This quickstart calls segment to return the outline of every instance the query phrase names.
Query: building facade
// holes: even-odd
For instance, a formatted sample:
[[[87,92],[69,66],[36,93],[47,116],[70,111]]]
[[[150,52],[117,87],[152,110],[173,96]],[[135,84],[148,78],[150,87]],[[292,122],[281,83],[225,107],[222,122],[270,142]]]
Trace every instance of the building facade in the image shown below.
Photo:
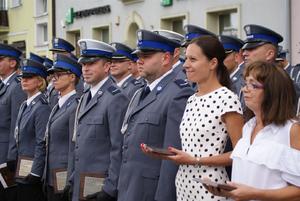
[[[291,0],[251,0],[249,1],[239,0],[144,0],[67,0],[63,1],[56,1],[56,35],[67,39],[74,44],[80,38],[91,38],[108,42],[124,42],[134,48],[136,42],[135,33],[137,29],[168,29],[183,33],[183,26],[186,24],[192,24],[200,26],[209,30],[217,34],[223,33],[237,36],[244,39],[245,35],[242,27],[246,24],[257,24],[269,27],[282,35],[285,40],[281,45],[286,49],[291,49],[290,41],[291,31],[290,24]]]
[[[22,50],[24,54],[24,57],[29,55],[29,52],[33,52],[42,56],[50,56],[48,51],[51,41],[53,33],[52,20],[53,13],[52,12],[52,0],[2,0],[0,1],[2,12],[7,14],[1,14],[1,22],[6,19],[7,24],[1,23],[0,30],[0,41],[4,43],[12,44]]]

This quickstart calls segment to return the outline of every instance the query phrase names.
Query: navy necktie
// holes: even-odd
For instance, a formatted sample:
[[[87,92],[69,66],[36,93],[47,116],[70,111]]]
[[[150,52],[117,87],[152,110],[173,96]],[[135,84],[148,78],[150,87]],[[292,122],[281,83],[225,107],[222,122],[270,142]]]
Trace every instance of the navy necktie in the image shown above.
[[[92,97],[91,92],[90,90],[88,93],[88,94],[86,102],[86,104],[87,106],[90,101]]]
[[[148,86],[144,88],[142,92],[140,97],[140,101],[144,100],[145,98],[151,91],[149,87],[150,86]]]

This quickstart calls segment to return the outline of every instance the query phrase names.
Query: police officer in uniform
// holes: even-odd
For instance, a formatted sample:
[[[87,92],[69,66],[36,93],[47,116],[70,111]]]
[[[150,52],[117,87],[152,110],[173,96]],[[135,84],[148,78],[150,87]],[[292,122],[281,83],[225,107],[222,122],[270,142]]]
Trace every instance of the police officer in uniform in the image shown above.
[[[74,60],[62,54],[57,54],[55,62],[52,68],[47,71],[51,74],[54,88],[61,93],[57,104],[55,105],[50,114],[45,135],[46,145],[46,158],[43,178],[47,189],[47,197],[48,201],[62,201],[63,199],[62,194],[56,191],[54,181],[56,181],[55,174],[58,169],[62,172],[67,172],[69,153],[73,154],[73,147],[72,142],[75,114],[76,109],[79,99],[76,93],[75,87],[79,80],[81,75],[81,65]]]
[[[175,74],[177,75],[176,78],[179,79],[187,80],[186,74],[184,69],[183,67],[183,63],[185,63],[180,60],[180,53],[181,55],[180,48],[180,47],[176,48],[175,47],[173,58],[173,64],[172,68]],[[184,40],[184,36],[178,33],[172,31],[166,30],[155,30],[154,32],[165,37],[171,39],[169,40],[174,40],[174,41],[179,43],[182,44]]]
[[[250,64],[255,61],[263,61],[275,63],[275,60],[277,56],[278,48],[278,44],[283,41],[283,37],[279,34],[272,30],[262,26],[258,25],[251,24],[249,25],[245,25],[244,28],[247,37],[245,41],[245,44],[242,49],[243,49],[243,55],[246,66]],[[297,96],[298,101],[300,98],[300,85],[298,84],[297,83],[295,79],[293,81]],[[294,109],[297,110],[297,104]],[[295,76],[291,76],[293,80],[293,78]]]
[[[25,199],[33,201],[35,200],[40,201],[44,200],[44,196],[42,190],[42,184],[41,180],[44,168],[45,154],[45,143],[44,138],[47,121],[50,113],[50,108],[44,95],[42,92],[46,87],[46,79],[47,75],[46,68],[40,63],[30,60],[24,60],[22,68],[21,81],[22,89],[27,93],[27,100],[23,102],[20,108],[16,122],[14,146],[9,151],[8,156],[9,160],[17,160],[20,167],[25,157],[32,162],[30,173],[24,172],[28,175],[21,175],[21,173],[17,171],[16,175],[17,189],[17,200],[22,201]]]
[[[115,42],[110,44],[117,50],[113,53],[111,66],[110,68],[110,72],[111,76],[113,76],[116,82],[116,83],[123,91],[128,96],[129,100],[137,90],[142,87],[144,83],[135,79],[132,75],[131,76],[130,70],[135,64],[135,59],[133,55],[131,54],[133,51],[132,49],[124,44]]]
[[[25,100],[26,96],[24,92],[22,91],[17,71],[19,67],[20,58],[22,54],[21,51],[9,45],[4,44],[0,44],[0,108],[0,112],[1,116],[0,121],[0,164],[7,163],[8,168],[14,173],[16,166],[16,160],[7,161],[7,157],[8,151],[10,145],[14,139],[14,129],[17,116],[20,105]],[[6,189],[5,193],[2,185],[0,183],[0,200],[2,201],[10,200],[14,200],[15,194],[12,189]]]
[[[138,60],[138,65],[141,70],[141,76],[145,78],[147,82],[147,86],[137,91],[131,100],[125,116],[122,128],[124,139],[122,162],[118,187],[118,201],[156,201],[171,201],[176,200],[175,183],[175,178],[177,171],[177,166],[163,165],[161,161],[149,157],[142,153],[140,146],[143,143],[158,147],[167,147],[171,145],[180,148],[181,146],[179,132],[179,126],[188,97],[194,93],[188,84],[184,80],[176,79],[176,75],[172,70],[172,61],[174,50],[180,46],[180,44],[156,33],[145,30],[140,30],[137,32],[138,42],[137,48]]]
[[[231,90],[239,96],[241,93],[241,89],[243,85],[243,77],[244,63],[242,55],[242,51],[241,48],[243,47],[244,43],[243,41],[235,37],[231,36],[220,35],[219,38],[225,50],[226,56],[224,63],[227,69],[230,74],[231,84]]]
[[[115,50],[111,45],[99,41],[88,39],[82,39],[78,41],[81,51],[81,56],[78,62],[82,64],[82,71],[85,82],[91,87],[84,92],[77,109],[74,136],[75,144],[74,155],[75,159],[73,172],[70,181],[73,186],[73,190],[72,201],[78,201],[80,198],[80,192],[85,189],[79,184],[85,179],[84,175],[89,174],[97,175],[100,177],[105,177],[103,185],[96,194],[89,195],[88,199],[95,199],[98,201],[110,201],[116,200],[117,194],[117,187],[121,162],[121,157],[123,137],[121,133],[121,127],[123,118],[129,101],[127,97],[119,88],[108,76],[110,64],[110,60]]]
[[[68,56],[76,61],[78,60],[76,56],[72,53],[75,49],[75,48],[72,44],[65,40],[61,38],[54,38],[52,41],[52,48],[48,50],[51,51],[52,51],[54,59],[55,59],[56,55],[59,54],[63,54],[67,56]],[[50,82],[47,88],[48,100],[50,107],[53,108],[56,103],[57,103],[59,98],[59,94],[54,88],[51,82]],[[82,79],[80,79],[76,86],[76,91],[79,96],[81,96],[83,92],[84,88],[84,83]]]

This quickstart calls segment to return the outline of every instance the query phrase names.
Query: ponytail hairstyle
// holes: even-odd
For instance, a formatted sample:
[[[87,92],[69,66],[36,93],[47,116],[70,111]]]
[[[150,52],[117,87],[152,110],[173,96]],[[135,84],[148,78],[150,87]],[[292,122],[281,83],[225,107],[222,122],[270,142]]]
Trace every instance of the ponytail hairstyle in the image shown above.
[[[214,36],[206,35],[207,36],[202,36],[194,39],[188,44],[195,44],[200,47],[204,55],[210,60],[214,58],[216,58],[218,62],[218,64],[216,70],[217,78],[221,85],[227,87],[229,90],[231,83],[229,73],[223,62],[226,57],[225,50],[222,44],[218,39],[218,38]]]

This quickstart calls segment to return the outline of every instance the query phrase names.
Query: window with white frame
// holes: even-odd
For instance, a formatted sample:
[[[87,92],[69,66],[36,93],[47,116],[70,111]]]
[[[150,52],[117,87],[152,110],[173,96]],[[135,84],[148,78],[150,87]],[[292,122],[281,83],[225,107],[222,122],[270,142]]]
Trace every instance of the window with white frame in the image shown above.
[[[207,26],[206,28],[211,31],[218,34],[234,36],[239,37],[240,33],[240,22],[239,18],[240,18],[239,6],[234,6],[230,8],[218,8],[207,12]]]
[[[164,29],[170,30],[181,34],[184,34],[183,26],[187,17],[185,16],[187,15],[183,15],[181,16],[177,16],[162,18],[161,21],[161,28]]]
[[[108,43],[110,42],[109,31],[109,26],[101,26],[103,27],[98,27],[93,29],[93,37],[94,39],[102,41]]]
[[[39,46],[46,45],[48,42],[48,25],[47,23],[43,23],[41,24],[37,24],[37,35],[36,33],[37,39],[37,45]]]
[[[7,0],[0,0],[0,10],[7,10]]]
[[[21,0],[11,0],[11,6],[12,8],[16,7],[21,6]]]
[[[36,8],[35,6],[36,11],[37,12],[35,12],[37,16],[39,16],[47,13],[47,9],[48,9],[47,5],[48,1],[46,0],[35,0],[36,4]]]

